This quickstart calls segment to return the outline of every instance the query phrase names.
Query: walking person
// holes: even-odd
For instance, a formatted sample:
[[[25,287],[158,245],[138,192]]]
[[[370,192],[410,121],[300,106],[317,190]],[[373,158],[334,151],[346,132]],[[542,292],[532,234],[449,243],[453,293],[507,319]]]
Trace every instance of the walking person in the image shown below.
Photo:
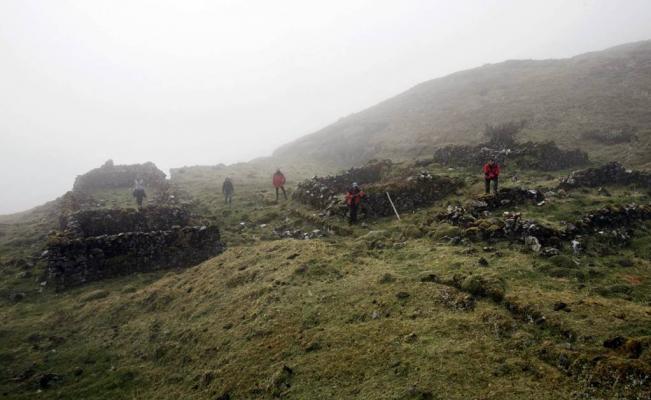
[[[224,196],[224,200],[225,200],[224,204],[228,204],[230,207],[232,203],[232,199],[234,192],[234,186],[232,181],[230,177],[226,177],[223,183],[222,187],[222,191]]]
[[[142,179],[136,179],[135,182],[133,191],[132,195],[136,198],[136,200],[138,208],[142,208],[143,200],[143,199],[147,197],[144,186],[144,183]]]
[[[358,184],[354,182],[351,187],[348,191],[346,195],[346,202],[349,208],[349,224],[353,224],[357,223],[357,217],[359,208],[363,198],[365,194],[360,188]]]
[[[490,189],[491,181],[493,182],[493,190],[494,194],[497,194],[498,188],[498,181],[500,173],[500,169],[499,165],[495,160],[491,158],[483,167],[484,176],[485,180],[485,193],[488,194],[490,193]]]
[[[284,175],[280,170],[281,169],[277,169],[273,176],[272,182],[276,192],[276,202],[278,202],[279,196],[279,191],[281,190],[283,194],[285,200],[287,200],[287,197],[286,192],[284,186],[286,179]]]

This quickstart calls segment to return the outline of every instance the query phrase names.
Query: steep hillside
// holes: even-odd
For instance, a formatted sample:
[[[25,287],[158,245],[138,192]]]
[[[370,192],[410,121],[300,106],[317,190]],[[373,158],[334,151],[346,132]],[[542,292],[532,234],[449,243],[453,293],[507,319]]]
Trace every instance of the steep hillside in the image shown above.
[[[372,158],[407,158],[430,155],[435,148],[443,144],[474,142],[480,138],[485,124],[524,119],[528,121],[525,137],[534,140],[551,139],[566,147],[580,146],[590,152],[593,159],[618,158],[630,163],[647,164],[651,132],[651,41],[644,41],[559,60],[514,60],[472,69],[422,83],[397,96],[333,124],[278,149],[274,155],[283,159],[308,159],[354,166]],[[622,132],[633,132],[638,139],[614,144],[587,138],[615,135]]]

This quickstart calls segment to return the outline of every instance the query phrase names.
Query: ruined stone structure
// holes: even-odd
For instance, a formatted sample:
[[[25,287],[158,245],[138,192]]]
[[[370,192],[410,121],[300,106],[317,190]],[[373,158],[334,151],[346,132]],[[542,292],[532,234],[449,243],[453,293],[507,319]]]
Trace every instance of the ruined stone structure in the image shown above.
[[[564,169],[584,165],[589,161],[587,153],[577,150],[562,150],[553,142],[526,142],[524,143],[516,143],[508,147],[499,147],[486,143],[475,146],[448,146],[438,149],[434,154],[433,161],[447,166],[479,168],[490,158],[496,159],[501,164],[506,165],[511,168],[541,170],[548,171]]]
[[[562,178],[559,186],[560,188],[569,189],[577,187],[598,187],[606,185],[636,185],[646,188],[651,188],[651,174],[640,171],[627,170],[623,165],[617,162],[612,162],[595,168],[589,168],[572,172],[569,176]]]
[[[425,171],[418,175],[399,179],[394,178],[385,180],[387,173],[391,168],[391,162],[386,162],[374,163],[364,167],[352,169],[341,175],[310,179],[299,184],[293,195],[294,199],[313,208],[321,210],[325,215],[337,215],[344,216],[348,210],[343,200],[345,192],[353,182],[357,182],[366,194],[362,204],[362,212],[370,216],[381,217],[395,214],[387,196],[388,192],[398,212],[409,212],[421,207],[427,206],[451,193],[461,186],[461,182],[448,177],[431,175]]]
[[[527,245],[545,246],[557,249],[561,247],[563,242],[570,242],[580,236],[589,235],[594,235],[615,245],[625,244],[630,237],[634,228],[640,223],[651,219],[651,205],[627,204],[629,205],[611,206],[590,212],[571,222],[566,223],[564,229],[557,229],[546,225],[535,220],[522,218],[521,214],[516,212],[506,212],[498,218],[482,214],[481,209],[450,206],[446,211],[436,216],[435,220],[444,221],[462,228],[462,236],[471,239],[505,239],[523,242]],[[537,251],[544,250],[539,247]]]
[[[129,188],[133,186],[136,178],[143,180],[145,185],[149,187],[160,187],[166,184],[166,175],[151,162],[147,162],[143,164],[123,165],[114,165],[112,160],[108,160],[105,164],[84,174],[77,177],[73,187],[73,192],[90,192],[100,189]]]
[[[219,230],[213,226],[188,226],[189,216],[185,210],[178,208],[146,207],[141,212],[133,210],[85,210],[68,215],[64,230],[49,237],[47,253],[48,274],[58,290],[102,279],[138,272],[144,272],[170,268],[191,267],[224,251],[224,245],[220,240]]]

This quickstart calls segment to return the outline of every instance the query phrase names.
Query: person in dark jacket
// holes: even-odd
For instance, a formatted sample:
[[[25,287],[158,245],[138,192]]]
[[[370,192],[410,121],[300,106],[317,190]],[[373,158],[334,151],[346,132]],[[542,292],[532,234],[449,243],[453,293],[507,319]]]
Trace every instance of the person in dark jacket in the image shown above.
[[[136,179],[132,195],[136,198],[138,208],[142,208],[143,199],[147,197],[146,194],[144,187],[144,183],[142,179]]]
[[[232,199],[234,192],[234,188],[233,183],[230,177],[226,177],[223,183],[222,187],[222,191],[224,195],[225,200],[224,204],[228,204],[230,206],[232,203]]]
[[[346,195],[346,202],[349,208],[349,224],[355,224],[357,221],[357,216],[360,205],[365,194],[360,188],[357,183],[353,183],[351,188],[348,191]]]
[[[283,195],[285,200],[287,200],[286,190],[285,192],[284,186],[286,179],[284,175],[280,170],[281,169],[277,169],[277,170],[274,174],[272,180],[273,186],[275,187],[276,195],[276,202],[278,201],[279,197],[279,190],[282,190]]]
[[[491,180],[493,183],[493,190],[495,194],[497,194],[498,188],[498,181],[500,172],[500,168],[498,163],[493,159],[489,159],[487,163],[483,167],[484,176],[485,180],[485,193],[488,194],[490,193],[490,186]]]

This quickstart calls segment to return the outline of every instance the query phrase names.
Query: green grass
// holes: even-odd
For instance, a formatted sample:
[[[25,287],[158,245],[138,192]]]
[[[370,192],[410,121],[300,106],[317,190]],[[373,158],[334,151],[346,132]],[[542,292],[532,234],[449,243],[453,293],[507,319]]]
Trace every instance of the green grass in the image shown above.
[[[602,346],[604,340],[621,334],[645,342],[651,335],[651,267],[649,226],[638,230],[630,247],[615,248],[609,257],[587,253],[575,258],[566,248],[555,258],[545,259],[524,250],[520,244],[502,241],[489,244],[479,241],[453,247],[443,238],[456,229],[444,223],[428,223],[430,216],[444,209],[448,202],[464,201],[482,191],[482,182],[468,171],[450,171],[466,179],[469,185],[430,208],[404,216],[400,223],[389,217],[353,227],[349,233],[307,241],[275,239],[273,227],[290,226],[306,230],[321,228],[317,220],[300,217],[310,211],[290,201],[276,203],[267,174],[242,165],[226,169],[188,168],[172,182],[178,191],[185,192],[190,206],[207,221],[218,224],[229,247],[225,253],[192,268],[111,279],[56,294],[47,287],[40,293],[37,276],[18,278],[21,267],[5,266],[1,271],[0,330],[0,395],[13,399],[150,399],[213,399],[228,393],[232,399],[281,397],[296,399],[335,398],[378,399],[482,399],[635,398],[635,389],[620,385],[593,386],[585,375],[567,374],[541,352],[549,348],[603,359],[603,365],[638,362],[648,366],[651,356],[647,348],[637,361]],[[612,197],[599,196],[595,191],[573,191],[565,198],[550,199],[545,206],[524,205],[517,208],[525,216],[556,224],[606,204],[633,201],[646,202],[649,198],[626,188],[609,188]],[[29,218],[3,225],[0,255],[5,260],[41,251],[41,222]],[[474,310],[452,308],[445,297],[465,291],[476,294]],[[236,190],[233,207],[224,206],[220,193],[221,181],[228,174],[234,178]],[[132,200],[117,191],[94,194],[108,205],[129,206]],[[521,180],[551,188],[554,179],[525,173]],[[44,389],[38,384],[48,372],[62,377]],[[290,188],[308,173],[289,170]],[[7,296],[16,291],[26,291],[25,299],[13,303]],[[504,300],[487,290],[492,284],[504,291]],[[544,324],[530,323],[528,315],[544,315]],[[558,301],[568,304],[569,312],[552,310]],[[335,218],[328,223],[346,227],[345,221]],[[421,280],[433,273],[439,283]],[[519,312],[509,311],[507,304],[517,304]],[[480,256],[489,261],[487,266],[478,265]],[[42,262],[31,269],[42,273]],[[447,173],[432,166],[432,173]]]

